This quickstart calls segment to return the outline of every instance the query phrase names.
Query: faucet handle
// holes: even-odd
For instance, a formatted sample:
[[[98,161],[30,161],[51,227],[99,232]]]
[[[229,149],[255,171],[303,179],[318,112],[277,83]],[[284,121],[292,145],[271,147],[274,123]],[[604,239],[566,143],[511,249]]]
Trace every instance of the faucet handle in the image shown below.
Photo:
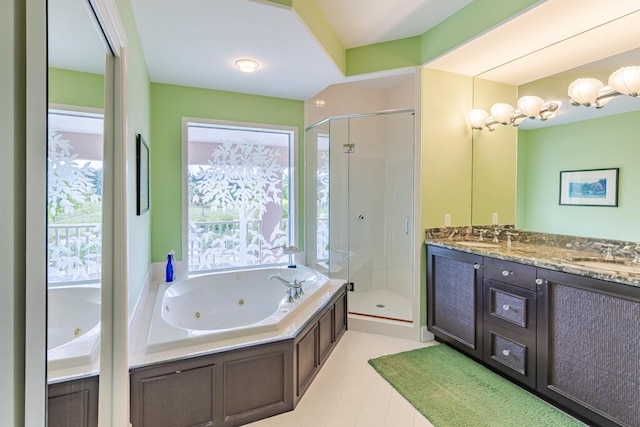
[[[499,241],[498,236],[501,234],[502,230],[497,227],[495,227],[492,232],[494,236],[492,241],[497,244]]]
[[[478,241],[483,241],[484,239],[484,234],[488,231],[487,229],[483,229],[477,228],[479,229],[474,229],[474,232],[478,233],[479,235]]]
[[[613,260],[614,258],[613,254],[613,250],[616,246],[612,244],[599,244],[602,248],[602,250],[605,254],[605,260]]]

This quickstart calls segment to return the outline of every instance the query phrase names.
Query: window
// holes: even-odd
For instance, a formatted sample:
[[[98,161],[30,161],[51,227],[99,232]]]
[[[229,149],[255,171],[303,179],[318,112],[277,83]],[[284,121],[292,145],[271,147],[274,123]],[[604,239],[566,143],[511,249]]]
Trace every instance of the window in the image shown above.
[[[187,121],[186,126],[187,154],[188,255],[189,273],[195,273],[225,269],[288,262],[288,255],[284,254],[283,247],[295,241],[294,221],[295,191],[293,176],[295,157],[295,129],[270,126],[199,121],[195,122]]]
[[[101,281],[102,236],[101,231],[102,213],[103,153],[103,115],[76,111],[51,109],[48,114],[48,182],[47,186],[48,198],[47,202],[48,220],[48,284],[62,284],[97,283]]]

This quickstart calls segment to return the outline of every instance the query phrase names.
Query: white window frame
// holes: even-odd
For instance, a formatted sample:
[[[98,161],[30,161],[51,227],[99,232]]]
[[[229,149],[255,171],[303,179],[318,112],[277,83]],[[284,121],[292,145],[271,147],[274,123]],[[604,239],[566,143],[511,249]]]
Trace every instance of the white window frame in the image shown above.
[[[289,152],[289,227],[288,244],[299,247],[299,233],[298,220],[300,209],[299,199],[298,136],[298,127],[259,123],[233,121],[188,117],[182,117],[182,259],[177,262],[178,268],[178,274],[186,277],[189,273],[188,247],[189,233],[188,184],[187,180],[188,172],[188,130],[189,124],[201,124],[221,127],[240,128],[252,128],[257,130],[290,132],[292,136],[292,141]],[[215,271],[255,269],[265,267],[258,265],[240,266],[216,269]],[[304,259],[300,251],[293,257],[296,263]]]

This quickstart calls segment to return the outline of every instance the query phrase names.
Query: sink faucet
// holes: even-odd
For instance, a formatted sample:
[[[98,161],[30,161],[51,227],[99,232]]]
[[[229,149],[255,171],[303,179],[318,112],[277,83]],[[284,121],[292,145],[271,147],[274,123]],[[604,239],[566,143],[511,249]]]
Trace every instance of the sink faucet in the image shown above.
[[[479,234],[478,241],[484,241],[484,234],[488,232],[488,230],[486,229],[476,229],[475,232]]]
[[[610,261],[614,260],[613,251],[613,250],[615,246],[611,244],[601,244],[603,252],[605,252],[605,256],[604,259],[608,261]]]
[[[512,246],[512,237],[517,237],[518,235],[518,233],[506,232],[507,238],[506,246],[509,248]]]
[[[498,227],[495,227],[492,232],[494,236],[492,242],[496,244],[500,243],[499,242],[498,236],[500,235],[501,231]]]

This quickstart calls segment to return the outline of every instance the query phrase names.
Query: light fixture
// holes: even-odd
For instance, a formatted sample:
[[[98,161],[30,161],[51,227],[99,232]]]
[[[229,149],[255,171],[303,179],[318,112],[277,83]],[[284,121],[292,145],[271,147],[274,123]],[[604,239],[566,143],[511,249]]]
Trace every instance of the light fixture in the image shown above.
[[[523,96],[518,100],[517,109],[506,103],[497,103],[492,106],[490,110],[490,114],[481,109],[474,109],[469,112],[469,121],[473,129],[480,130],[486,128],[490,131],[494,131],[498,124],[517,126],[521,124],[526,118],[533,119],[538,118],[543,121],[552,117],[559,107],[559,102],[546,102],[541,98],[537,96]]]
[[[543,104],[544,104],[544,100],[537,96],[523,96],[518,100],[517,104],[517,108],[526,116],[533,119],[539,114]]]
[[[235,65],[240,69],[240,71],[248,73],[254,72],[260,65],[257,61],[250,59],[242,59],[235,61]]]
[[[600,80],[593,78],[580,78],[571,83],[568,88],[568,94],[571,99],[571,104],[575,106],[583,105],[588,107],[593,105],[597,108],[601,108],[608,103],[615,97],[623,94],[635,97],[640,96],[640,66],[627,66],[614,71],[609,78],[606,86]]]
[[[325,101],[321,99],[316,99],[314,102],[315,105],[320,108],[324,106],[325,105]]]
[[[513,114],[515,109],[509,104],[505,103],[497,103],[492,105],[490,112],[491,116],[500,123],[504,125],[511,123]]]
[[[568,94],[571,99],[571,105],[579,105],[590,106],[596,103],[599,92],[605,85],[600,80],[593,78],[580,78],[571,83],[568,88]]]
[[[472,109],[469,113],[469,120],[473,129],[481,130],[485,124],[489,115],[485,110],[481,109]]]
[[[640,93],[640,66],[627,66],[619,69],[612,73],[609,78],[608,83],[615,90],[623,94],[637,97]]]

